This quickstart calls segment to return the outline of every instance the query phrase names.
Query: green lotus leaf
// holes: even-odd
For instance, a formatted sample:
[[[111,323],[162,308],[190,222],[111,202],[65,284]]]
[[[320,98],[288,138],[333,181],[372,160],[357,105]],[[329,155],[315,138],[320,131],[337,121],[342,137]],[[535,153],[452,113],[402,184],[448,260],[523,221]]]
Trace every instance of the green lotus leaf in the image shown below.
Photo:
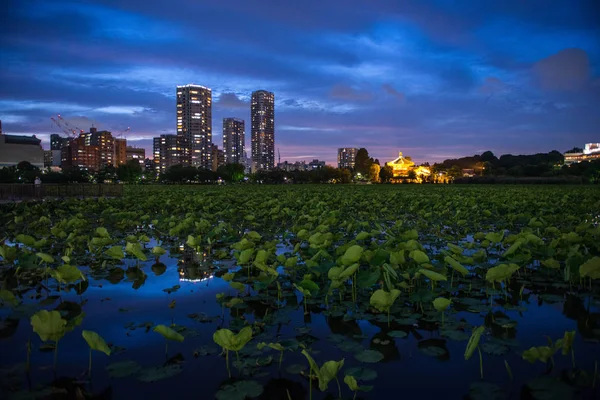
[[[119,260],[124,259],[125,255],[121,246],[113,246],[104,251],[105,255],[113,259]]]
[[[339,280],[340,278],[340,274],[345,270],[341,267],[333,267],[329,269],[328,274],[328,278],[332,280]]]
[[[404,250],[401,250],[397,252],[391,252],[390,255],[390,264],[395,265],[401,265],[405,263],[406,261],[404,254]]]
[[[75,282],[79,280],[85,280],[85,277],[81,271],[77,267],[70,265],[64,264],[51,271],[51,275],[61,283],[71,283]]]
[[[13,306],[18,304],[18,300],[11,291],[4,289],[0,289],[0,300]]]
[[[96,236],[103,238],[110,238],[110,236],[106,228],[102,227],[98,227],[95,231]]]
[[[247,249],[242,251],[238,256],[238,260],[239,264],[243,265],[249,263],[250,259],[251,259],[253,254],[254,254],[254,250],[252,247],[251,249]]]
[[[230,282],[229,284],[232,288],[241,292],[243,292],[246,288],[244,284],[240,282]]]
[[[152,330],[162,335],[166,339],[179,342],[183,342],[185,337],[176,331],[164,325],[158,325]]]
[[[308,290],[311,295],[315,294],[319,291],[319,287],[316,283],[311,280],[307,279],[303,279],[298,285],[300,287],[304,289],[304,290]]]
[[[364,251],[362,247],[357,245],[353,245],[346,250],[344,254],[341,258],[341,261],[344,266],[349,266],[358,262]]]
[[[481,336],[485,330],[485,326],[479,326],[473,330],[473,332],[467,344],[466,349],[464,355],[465,360],[469,360],[476,348],[478,347]]]
[[[29,235],[20,234],[16,236],[15,240],[18,242],[30,247],[34,247],[36,243],[36,239]]]
[[[504,237],[504,231],[501,232],[495,233],[491,232],[485,235],[485,239],[490,242],[493,243],[501,243]]]
[[[594,257],[581,265],[579,269],[579,273],[581,277],[589,277],[592,279],[600,279],[600,257]]]
[[[360,361],[366,363],[376,363],[384,359],[384,358],[383,354],[378,351],[372,350],[363,350],[355,355],[355,358]]]
[[[86,330],[81,333],[83,337],[89,346],[93,350],[99,351],[109,356],[112,352],[102,337],[95,332]]]
[[[252,338],[252,327],[246,326],[238,334],[234,334],[231,330],[227,329],[220,329],[216,331],[213,335],[213,340],[216,344],[229,351],[238,351],[242,349]]]
[[[46,341],[50,340],[57,341],[61,339],[66,332],[65,326],[66,328],[67,321],[61,318],[60,312],[54,311],[40,310],[31,317],[30,321],[34,331],[37,333],[42,341]]]
[[[393,289],[389,292],[384,291],[386,290],[379,289],[372,294],[370,298],[370,304],[374,307],[380,311],[388,311],[398,297],[402,293],[397,289]]]
[[[145,261],[148,259],[147,258],[142,249],[140,244],[138,243],[134,243],[128,242],[125,248],[125,252],[132,255],[141,261]]]
[[[106,369],[110,377],[115,378],[122,378],[137,374],[142,368],[137,362],[129,360],[119,362],[110,364],[106,368]]]
[[[36,253],[36,256],[42,260],[44,262],[48,263],[52,263],[54,262],[54,258],[50,255],[45,253],[38,252],[40,253]]]
[[[576,331],[566,331],[563,338],[562,347],[562,354],[567,356],[572,349],[572,348],[575,338]]]
[[[504,253],[502,256],[505,258],[515,253],[522,245],[526,243],[526,240],[522,239],[519,239],[513,243]]]
[[[250,231],[245,234],[245,237],[249,239],[254,242],[258,242],[260,241],[262,237],[258,232],[254,231]]]
[[[553,269],[559,269],[560,267],[560,263],[558,260],[554,259],[548,259],[546,260],[541,262],[542,265],[548,268]]]
[[[459,256],[463,254],[464,250],[460,247],[451,243],[447,243],[447,247],[449,248],[451,252]]]
[[[445,256],[444,260],[448,265],[463,276],[464,276],[468,275],[469,271],[455,259],[449,256]]]
[[[547,346],[541,346],[539,347],[531,347],[530,349],[523,352],[522,357],[525,361],[526,360],[531,363],[535,363],[535,361],[540,361],[544,363],[548,362],[548,361],[553,355],[555,351],[551,347]]]
[[[447,281],[447,278],[443,275],[434,271],[422,268],[418,270],[418,272],[433,281]]]
[[[351,276],[358,270],[359,266],[359,264],[357,263],[350,266],[345,269],[340,273],[339,278],[343,280],[346,279],[347,279]]]
[[[159,246],[154,246],[152,249],[152,254],[155,256],[159,257],[165,254],[166,254],[166,250]]]
[[[367,232],[363,231],[356,236],[355,240],[357,240],[357,241],[369,239],[371,236],[371,234]]]
[[[427,255],[427,254],[420,250],[414,250],[410,252],[409,257],[416,261],[417,263],[422,264],[427,263],[430,261],[428,256]]]
[[[433,302],[434,308],[439,312],[443,311],[448,308],[451,303],[451,300],[441,297],[437,297]]]
[[[328,386],[329,382],[337,377],[338,372],[343,368],[344,363],[344,359],[338,361],[326,361],[321,367],[319,371],[319,387],[321,391],[326,391]]]
[[[517,271],[520,268],[514,264],[507,265],[509,264],[502,264],[495,267],[490,268],[486,274],[486,280],[489,282],[502,282],[511,277],[513,273]]]
[[[346,383],[350,390],[355,392],[360,390],[358,389],[360,389],[356,380],[353,376],[349,375],[346,375],[344,378],[344,382]]]
[[[260,396],[263,392],[263,386],[257,382],[248,380],[244,380],[223,386],[216,394],[216,400],[245,400],[249,398],[254,398]]]

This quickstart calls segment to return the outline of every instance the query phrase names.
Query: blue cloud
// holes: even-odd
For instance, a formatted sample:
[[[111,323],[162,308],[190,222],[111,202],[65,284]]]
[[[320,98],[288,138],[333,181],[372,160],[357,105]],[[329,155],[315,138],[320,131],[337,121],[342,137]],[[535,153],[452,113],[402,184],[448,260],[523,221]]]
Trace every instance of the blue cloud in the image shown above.
[[[171,0],[168,7],[156,0],[23,1],[9,0],[0,35],[3,63],[0,69],[0,115],[6,132],[33,133],[45,138],[54,131],[47,117],[59,113],[85,124],[92,123],[117,131],[131,125],[130,139],[150,150],[152,136],[175,131],[174,98],[176,84],[197,83],[213,88],[213,131],[219,144],[222,118],[233,116],[249,120],[248,98],[253,90],[264,88],[276,92],[276,143],[284,159],[308,155],[335,162],[337,146],[365,146],[379,159],[393,158],[399,149],[421,162],[468,154],[489,148],[499,153],[560,150],[597,140],[600,117],[594,107],[600,100],[600,51],[597,45],[600,30],[592,18],[598,7],[592,2],[553,1],[551,8],[541,1],[474,2],[437,0],[425,1],[355,1],[350,8],[345,0],[289,2],[266,0],[259,3],[236,0],[218,3]]]

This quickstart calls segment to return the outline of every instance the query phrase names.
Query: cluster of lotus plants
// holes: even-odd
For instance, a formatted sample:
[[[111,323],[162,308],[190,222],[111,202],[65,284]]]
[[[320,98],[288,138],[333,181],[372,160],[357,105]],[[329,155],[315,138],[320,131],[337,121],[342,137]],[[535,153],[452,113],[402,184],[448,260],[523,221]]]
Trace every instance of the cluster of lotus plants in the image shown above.
[[[227,289],[206,301],[217,302],[221,315],[189,314],[193,321],[215,325],[212,338],[197,336],[192,328],[181,324],[174,298],[162,311],[171,318],[171,324],[148,324],[145,329],[164,336],[166,363],[146,370],[131,360],[116,360],[106,368],[113,378],[133,376],[146,383],[180,374],[183,366],[169,357],[169,342],[199,357],[222,357],[224,382],[214,396],[221,400],[252,398],[263,394],[260,376],[285,373],[305,384],[312,400],[314,387],[336,398],[376,398],[380,381],[367,386],[382,361],[394,361],[386,351],[402,340],[415,340],[415,349],[424,356],[443,361],[449,357],[448,342],[463,342],[465,368],[479,359],[479,370],[467,395],[472,399],[505,395],[503,387],[483,370],[499,364],[511,381],[518,380],[531,398],[540,398],[539,381],[575,396],[594,393],[598,372],[595,358],[576,365],[574,345],[579,334],[586,345],[600,340],[600,314],[593,312],[600,305],[600,190],[592,187],[407,187],[398,185],[386,187],[328,186],[199,188],[195,187],[128,187],[123,198],[50,201],[4,205],[0,213],[0,300],[4,310],[0,332],[15,318],[28,318],[33,332],[54,351],[54,368],[60,367],[59,341],[77,335],[89,345],[88,375],[92,377],[92,349],[112,358],[123,357],[97,333],[86,329],[85,294],[91,282],[130,283],[134,291],[144,286],[150,270],[157,278],[166,272],[168,260],[182,259],[186,253],[193,254],[191,266],[211,270]],[[515,340],[518,320],[509,313],[524,313],[532,301],[564,302],[571,297],[587,304],[587,313],[577,331],[564,327],[564,337],[526,349]],[[364,348],[360,334],[313,337],[311,319],[321,315],[329,322],[354,326],[366,320],[381,332]],[[522,363],[543,363],[545,369],[526,377],[514,376],[505,354],[517,353]],[[321,361],[318,341],[326,339],[339,357]],[[555,354],[571,357],[569,371],[555,372]],[[42,346],[25,336],[27,372],[32,368],[32,346]],[[61,298],[69,292],[80,297],[78,302]],[[171,296],[184,282],[163,290]],[[465,315],[476,316],[479,322],[473,323]],[[433,333],[426,339],[421,336],[424,330]],[[363,364],[372,364],[374,370],[364,370]],[[211,345],[222,348],[220,355]],[[290,390],[289,399],[298,399]]]

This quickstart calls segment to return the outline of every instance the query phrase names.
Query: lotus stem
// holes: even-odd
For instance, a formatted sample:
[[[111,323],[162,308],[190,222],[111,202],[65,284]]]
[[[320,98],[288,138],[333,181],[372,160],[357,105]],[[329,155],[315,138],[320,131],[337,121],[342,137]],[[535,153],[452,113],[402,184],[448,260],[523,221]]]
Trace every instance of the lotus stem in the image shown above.
[[[387,313],[388,321],[388,329],[390,326],[390,308],[392,307],[388,307]]]
[[[27,343],[27,353],[26,370],[28,374],[30,371],[30,363],[31,345],[31,339],[29,339]]]
[[[480,375],[482,380],[484,379],[483,370],[482,354],[480,349],[478,345],[477,348],[479,354],[480,366]]]
[[[90,346],[89,351],[89,358],[88,371],[88,375],[91,379],[92,360],[92,350]]]
[[[228,351],[229,350],[225,349],[226,357],[226,365],[228,373],[229,380],[230,378],[231,380],[231,373],[229,365],[229,360]]]
[[[280,351],[279,364],[279,368],[280,370],[281,366],[283,358],[283,351]]]
[[[312,368],[309,368],[309,400],[312,400]]]
[[[236,358],[238,365],[238,370],[241,370],[241,364],[239,358],[239,353],[240,352],[236,351]]]
[[[353,400],[357,399],[356,398],[357,392],[359,391],[354,391]]]
[[[56,371],[57,359],[58,345],[58,341],[59,340],[55,341],[55,345],[54,358],[54,371]]]
[[[572,366],[574,370],[576,365],[575,363],[575,360],[574,351],[575,350],[571,349],[571,352]]]
[[[335,379],[338,387],[339,397],[339,399],[342,399],[341,387],[338,379],[336,375]]]

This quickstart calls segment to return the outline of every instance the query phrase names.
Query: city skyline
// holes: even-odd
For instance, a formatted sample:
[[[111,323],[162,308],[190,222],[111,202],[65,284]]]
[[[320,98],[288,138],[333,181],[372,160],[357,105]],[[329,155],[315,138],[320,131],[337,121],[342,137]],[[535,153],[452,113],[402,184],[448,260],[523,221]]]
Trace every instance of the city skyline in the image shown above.
[[[597,11],[592,2],[554,2],[550,8],[535,2],[512,1],[474,5],[470,2],[357,2],[348,7],[346,2],[307,2],[291,5],[266,1],[249,5],[238,0],[219,5],[191,4],[176,0],[166,12],[155,3],[127,0],[115,5],[109,2],[9,2],[0,45],[6,60],[1,69],[0,116],[7,134],[38,135],[49,149],[49,134],[58,132],[47,118],[58,113],[78,121],[76,125],[118,132],[132,126],[127,142],[143,148],[152,155],[152,137],[177,133],[172,111],[176,102],[173,86],[194,81],[212,89],[214,122],[231,115],[250,122],[250,93],[263,87],[276,94],[277,123],[275,151],[280,150],[282,161],[322,159],[335,166],[338,147],[367,148],[373,157],[389,161],[401,150],[418,162],[435,161],[484,152],[523,154],[556,150],[563,152],[576,145],[598,141],[600,121],[594,106],[600,102],[600,51],[595,40],[600,34],[596,21]],[[213,122],[212,143],[222,143],[221,125]],[[189,49],[198,39],[207,45],[191,53]],[[201,29],[196,26],[197,15],[208,16]],[[334,12],[336,19],[325,17]]]

